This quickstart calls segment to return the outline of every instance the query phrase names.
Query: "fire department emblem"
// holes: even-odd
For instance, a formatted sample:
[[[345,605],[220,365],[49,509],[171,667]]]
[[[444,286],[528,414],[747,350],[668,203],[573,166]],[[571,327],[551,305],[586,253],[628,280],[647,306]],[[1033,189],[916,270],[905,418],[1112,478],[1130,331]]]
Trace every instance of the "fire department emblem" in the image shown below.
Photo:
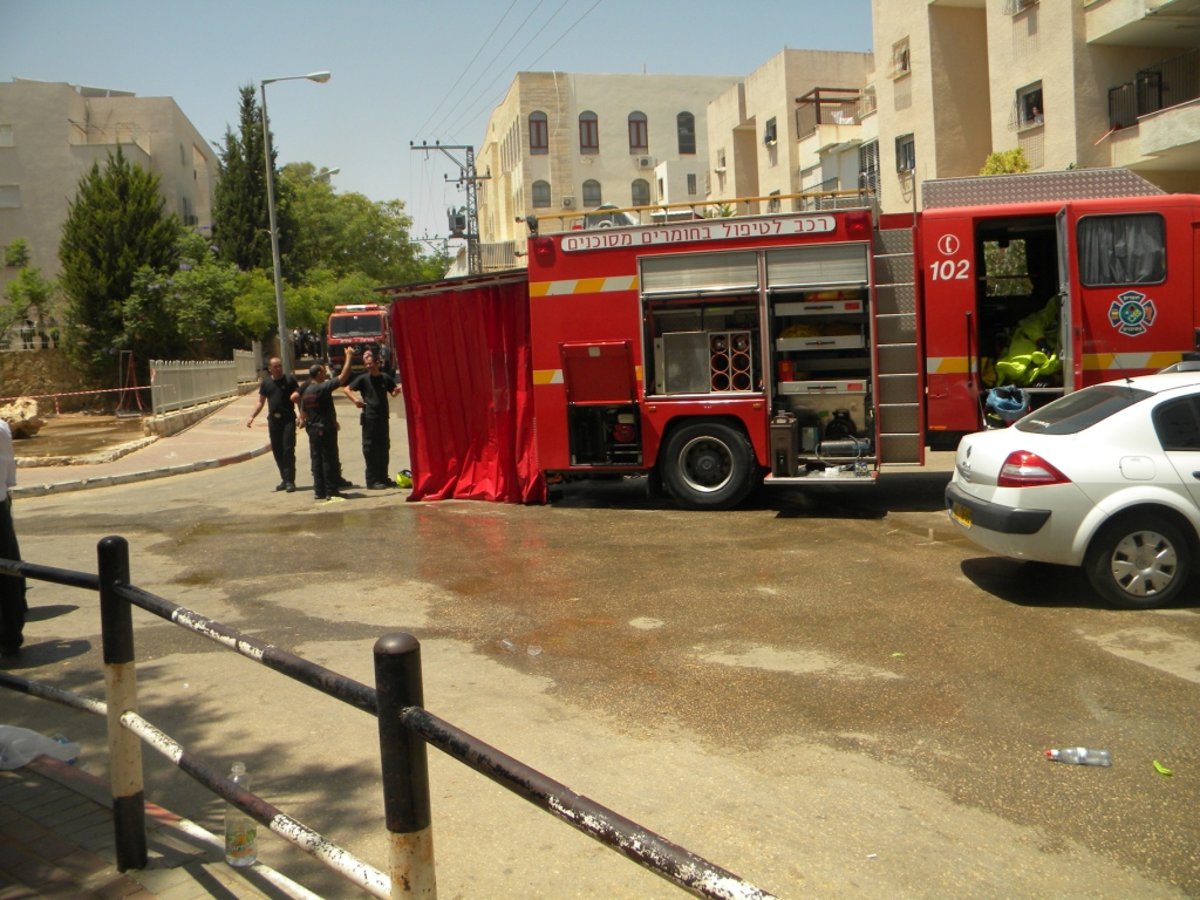
[[[1109,308],[1110,323],[1119,333],[1129,336],[1139,336],[1147,332],[1154,322],[1156,315],[1154,302],[1138,291],[1128,291],[1118,295]]]

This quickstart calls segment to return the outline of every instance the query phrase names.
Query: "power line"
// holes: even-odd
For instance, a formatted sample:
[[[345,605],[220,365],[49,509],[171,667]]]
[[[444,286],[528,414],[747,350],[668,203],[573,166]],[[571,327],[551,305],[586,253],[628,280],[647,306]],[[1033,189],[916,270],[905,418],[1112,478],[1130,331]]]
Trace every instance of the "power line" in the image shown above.
[[[602,2],[602,0],[596,0],[591,7],[590,7],[561,35],[539,56],[529,64],[529,68],[531,68],[556,46],[568,34]]]
[[[499,29],[519,0],[512,0],[508,8],[479,47],[470,61],[460,72],[459,76],[450,87],[418,130],[418,132],[423,132],[433,119],[440,111],[443,105],[450,96]]]
[[[538,0],[537,4],[533,7],[508,40],[505,45],[501,47],[466,90],[460,99],[439,123],[435,130],[442,130],[448,117],[452,115],[464,101],[468,99],[470,92],[488,72],[492,65],[512,40],[525,26],[542,4],[543,0]]]
[[[529,70],[556,46],[598,6],[603,0],[597,0],[570,25],[536,58],[522,70]],[[504,97],[503,91],[495,100],[482,106],[478,106],[455,119],[447,129],[452,133],[464,123],[464,119],[469,120],[477,116],[483,111],[494,108]],[[547,21],[519,51],[514,55],[514,59],[524,52],[528,47],[567,5],[570,0],[565,0],[560,6],[550,17]]]

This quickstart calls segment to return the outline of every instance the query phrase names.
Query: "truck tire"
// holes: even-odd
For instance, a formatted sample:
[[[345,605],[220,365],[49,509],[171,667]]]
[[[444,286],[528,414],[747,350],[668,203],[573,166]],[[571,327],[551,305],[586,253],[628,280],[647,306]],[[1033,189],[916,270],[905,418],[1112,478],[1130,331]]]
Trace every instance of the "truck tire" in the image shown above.
[[[727,509],[739,504],[753,489],[756,471],[753,449],[743,431],[714,421],[683,425],[672,433],[660,458],[659,469],[668,490],[679,505],[688,509],[704,510]]]
[[[1084,564],[1086,574],[1094,589],[1113,607],[1125,609],[1149,609],[1169,604],[1182,593],[1191,574],[1193,549],[1186,536],[1166,517],[1148,511],[1124,516],[1106,524],[1091,541]]]

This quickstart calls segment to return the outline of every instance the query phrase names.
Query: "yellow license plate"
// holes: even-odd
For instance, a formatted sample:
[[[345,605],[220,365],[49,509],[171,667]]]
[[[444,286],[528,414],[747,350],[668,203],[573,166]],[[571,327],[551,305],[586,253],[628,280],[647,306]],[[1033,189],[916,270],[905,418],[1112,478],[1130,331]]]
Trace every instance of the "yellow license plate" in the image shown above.
[[[951,505],[950,514],[952,518],[964,527],[970,528],[972,524],[971,514],[971,510],[962,504],[955,502]]]

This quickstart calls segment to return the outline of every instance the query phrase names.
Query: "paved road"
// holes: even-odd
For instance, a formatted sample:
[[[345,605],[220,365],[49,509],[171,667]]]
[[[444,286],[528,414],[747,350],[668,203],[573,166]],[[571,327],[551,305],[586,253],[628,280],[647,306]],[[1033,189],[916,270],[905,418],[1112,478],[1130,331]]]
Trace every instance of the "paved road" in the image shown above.
[[[408,629],[422,640],[427,705],[437,714],[587,795],[780,896],[1196,896],[1200,891],[1195,810],[1200,800],[1200,723],[1195,714],[1200,668],[1200,617],[1195,606],[1132,615],[1101,609],[1077,573],[990,558],[955,540],[939,509],[944,473],[887,476],[876,490],[767,496],[733,513],[688,513],[644,501],[635,482],[568,490],[556,506],[528,507],[471,503],[407,504],[401,494],[362,491],[342,504],[315,505],[307,494],[277,494],[270,456],[172,478],[19,500],[18,525],[28,560],[91,569],[99,537],[116,532],[130,539],[135,584],[370,684],[371,645],[382,633]],[[379,866],[385,866],[374,722],[141,612],[136,614],[142,712],[219,767],[244,758],[267,798]],[[432,751],[431,774],[439,889],[447,897],[674,897],[674,889]],[[62,688],[103,695],[95,598],[41,584],[34,589],[28,671]],[[103,724],[28,698],[0,698],[10,722],[83,740],[85,766],[104,772]],[[218,831],[220,804],[149,753],[147,796]],[[270,837],[261,853],[270,864],[330,897],[347,893],[316,865]],[[1073,768],[1043,761],[1043,748],[1078,743],[1107,747],[1115,758],[1112,769]],[[348,473],[357,478],[357,427],[347,415],[341,443]],[[405,464],[398,421],[393,467]],[[1176,771],[1170,779],[1154,771],[1154,758]]]

